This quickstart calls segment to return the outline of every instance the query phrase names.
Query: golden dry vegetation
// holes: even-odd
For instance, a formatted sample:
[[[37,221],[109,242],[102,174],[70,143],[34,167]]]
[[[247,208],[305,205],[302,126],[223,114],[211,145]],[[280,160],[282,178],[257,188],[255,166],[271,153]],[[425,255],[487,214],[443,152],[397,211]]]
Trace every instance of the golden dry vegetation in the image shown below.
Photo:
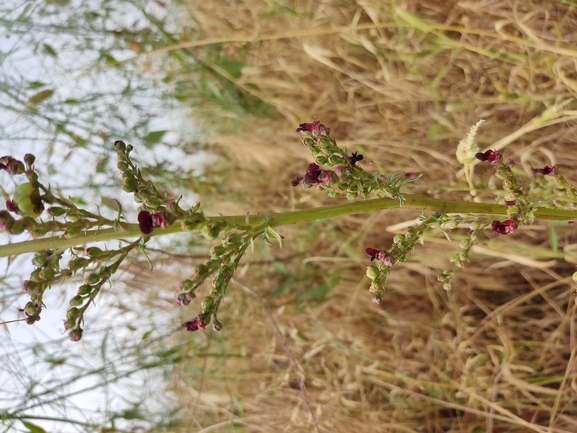
[[[507,237],[486,233],[471,253],[471,262],[458,274],[452,292],[445,292],[436,280],[467,233],[466,226],[451,233],[451,240],[432,232],[409,260],[394,269],[382,305],[372,305],[363,273],[369,259],[362,253],[367,246],[386,248],[403,223],[418,218],[419,212],[398,210],[344,217],[308,226],[284,227],[278,230],[285,238],[283,247],[257,248],[239,270],[220,314],[226,327],[221,333],[187,334],[178,338],[194,340],[194,348],[169,383],[182,405],[183,431],[208,432],[577,432],[577,336],[572,274],[577,262],[575,228],[536,221]],[[238,129],[226,126],[232,115],[215,103],[197,106],[197,117],[221,132],[208,137],[221,162],[210,169],[214,177],[227,179],[225,195],[201,198],[208,214],[283,211],[333,203],[319,191],[290,187],[291,176],[304,171],[310,159],[295,132],[297,124],[319,118],[341,145],[365,154],[364,166],[387,172],[420,172],[424,176],[411,192],[457,200],[494,200],[495,195],[481,191],[486,184],[499,188],[488,167],[477,165],[473,181],[480,191],[473,195],[454,153],[458,142],[479,119],[485,119],[476,139],[482,149],[500,148],[505,157],[516,159],[518,172],[530,178],[531,168],[553,163],[575,184],[577,120],[577,4],[570,1],[469,0],[381,1],[189,0],[183,20],[196,20],[191,34],[184,34],[178,48],[210,63],[208,51],[245,64],[237,76],[212,64],[221,77],[279,112],[274,118],[240,117]]]

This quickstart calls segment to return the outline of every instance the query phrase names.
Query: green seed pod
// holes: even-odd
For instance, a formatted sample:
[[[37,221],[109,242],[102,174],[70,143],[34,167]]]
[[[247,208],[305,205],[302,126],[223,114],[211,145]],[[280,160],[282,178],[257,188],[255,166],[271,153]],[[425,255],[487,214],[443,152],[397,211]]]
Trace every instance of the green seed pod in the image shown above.
[[[20,214],[24,216],[29,216],[35,218],[39,216],[43,212],[44,208],[38,189],[32,183],[28,182],[17,186],[14,192],[12,201],[17,207]]]
[[[89,295],[92,291],[93,290],[92,286],[85,284],[81,286],[80,286],[77,292],[78,295],[85,295],[83,296]]]
[[[154,197],[150,197],[145,200],[147,206],[148,206],[153,209],[157,209],[161,204],[160,200],[158,198]]]
[[[123,183],[122,187],[124,191],[129,192],[133,192],[138,189],[138,183],[136,179],[130,177],[125,177],[123,181]]]
[[[189,292],[193,287],[193,281],[189,279],[182,281],[180,285],[180,290],[183,292]]]
[[[53,281],[55,277],[55,272],[53,268],[44,268],[40,273],[40,277],[45,281]]]
[[[55,206],[52,207],[47,210],[50,215],[55,217],[63,215],[67,212],[64,208]]]
[[[39,252],[34,255],[34,256],[32,260],[32,264],[37,267],[41,268],[45,267],[48,263],[48,261],[46,257],[43,252]]]
[[[67,238],[71,238],[77,236],[81,233],[82,229],[81,227],[70,227],[65,231],[64,236]]]
[[[94,285],[99,283],[101,279],[101,278],[98,274],[94,273],[92,273],[85,279],[85,283],[89,285]]]
[[[15,235],[23,233],[25,231],[25,227],[23,224],[15,222],[10,228],[9,231],[10,234],[14,234]]]
[[[119,161],[117,164],[117,168],[122,172],[124,172],[129,169],[129,164],[123,161]]]
[[[325,156],[321,155],[320,155],[315,158],[318,165],[326,165],[328,162],[328,160]]]
[[[48,231],[49,230],[45,227],[37,227],[39,228],[34,228],[31,233],[35,237],[41,237],[45,235]]]
[[[75,271],[85,267],[90,263],[90,261],[84,258],[76,258],[69,261],[68,266],[70,270]]]
[[[81,310],[75,307],[71,307],[67,312],[67,316],[66,314],[67,319],[76,319],[82,316],[82,314]]]
[[[203,310],[207,310],[211,308],[213,306],[214,302],[213,298],[209,296],[208,296],[206,297],[205,297],[202,303],[202,308]]]
[[[70,305],[75,307],[80,306],[83,304],[84,300],[81,296],[77,295],[70,300]]]
[[[86,250],[87,254],[89,257],[94,258],[102,256],[105,252],[100,249],[101,248],[95,247],[91,247]]]
[[[379,276],[380,272],[377,266],[372,265],[367,267],[366,274],[367,278],[371,279],[369,280],[374,280]]]
[[[69,330],[75,327],[76,325],[76,319],[69,319],[64,322],[64,326],[65,330]]]

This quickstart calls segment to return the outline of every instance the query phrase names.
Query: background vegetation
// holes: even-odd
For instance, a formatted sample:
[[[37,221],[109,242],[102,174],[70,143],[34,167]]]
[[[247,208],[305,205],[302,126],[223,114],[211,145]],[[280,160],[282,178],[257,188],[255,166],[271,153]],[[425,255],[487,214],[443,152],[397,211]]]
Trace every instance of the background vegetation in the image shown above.
[[[309,159],[294,130],[298,124],[319,117],[341,144],[366,155],[363,163],[385,172],[416,172],[424,174],[414,191],[457,200],[495,201],[488,188],[496,184],[489,169],[479,166],[471,183],[467,182],[454,154],[458,142],[479,119],[486,119],[476,138],[481,148],[501,148],[506,158],[516,159],[518,173],[530,181],[531,168],[553,163],[575,184],[576,152],[577,30],[577,4],[567,1],[360,1],[206,0],[156,6],[154,13],[137,2],[125,2],[140,13],[145,24],[134,31],[111,29],[125,59],[108,58],[106,67],[136,70],[191,112],[191,120],[203,134],[181,146],[190,153],[205,143],[220,159],[206,168],[203,178],[187,177],[151,163],[150,172],[178,194],[193,188],[208,214],[238,214],[307,208],[333,202],[317,191],[291,188],[291,177],[305,169]],[[575,307],[572,278],[576,261],[574,226],[537,222],[505,237],[484,232],[481,245],[472,248],[471,263],[458,275],[451,292],[445,292],[437,281],[466,232],[466,226],[447,237],[431,232],[412,257],[393,271],[383,304],[372,305],[364,276],[366,247],[387,248],[395,234],[419,216],[418,212],[402,210],[338,218],[301,227],[282,228],[283,249],[260,247],[248,256],[220,312],[225,327],[221,333],[173,334],[169,343],[186,348],[165,385],[177,396],[181,422],[178,431],[218,431],[515,432],[572,432],[577,428]],[[166,306],[160,287],[169,292],[195,263],[202,261],[207,250],[202,241],[180,239],[158,248],[155,271],[151,274],[138,262],[124,274],[128,290],[145,294],[152,308],[165,308],[187,320],[197,313]],[[162,141],[163,133],[144,128],[137,145]],[[554,192],[541,188],[544,201]]]

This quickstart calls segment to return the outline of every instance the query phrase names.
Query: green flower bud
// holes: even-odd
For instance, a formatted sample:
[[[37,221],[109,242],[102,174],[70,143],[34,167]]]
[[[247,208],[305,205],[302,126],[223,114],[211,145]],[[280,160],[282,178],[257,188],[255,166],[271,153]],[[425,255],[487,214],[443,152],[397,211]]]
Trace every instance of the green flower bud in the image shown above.
[[[81,296],[77,295],[70,300],[70,305],[75,307],[80,306],[83,304],[84,300]]]
[[[23,224],[16,222],[10,227],[9,232],[10,234],[14,234],[15,235],[23,233],[25,231],[25,227]]]
[[[26,315],[29,316],[33,316],[37,315],[40,311],[40,309],[39,305],[31,302],[28,302],[25,306],[23,310]]]
[[[70,270],[75,271],[85,267],[90,263],[90,261],[84,258],[76,258],[69,261],[68,266]]]
[[[81,286],[80,286],[77,293],[79,295],[89,295],[92,291],[93,290],[92,286],[85,284]]]
[[[66,212],[65,208],[54,206],[48,209],[48,211],[49,214],[54,217],[64,215]]]
[[[379,276],[380,272],[377,266],[372,265],[367,267],[366,274],[367,278],[371,279],[369,280],[374,280]]]
[[[347,199],[349,200],[353,200],[357,197],[357,193],[355,192],[351,192],[347,193]]]
[[[117,164],[117,168],[122,172],[124,172],[128,170],[129,168],[129,164],[123,161],[119,161]]]
[[[145,200],[147,206],[148,206],[153,209],[157,209],[161,204],[160,200],[158,198],[154,197],[150,197]]]
[[[86,251],[89,257],[93,258],[101,256],[104,252],[100,248],[96,247],[91,247],[86,250]]]
[[[203,310],[207,310],[211,308],[213,306],[214,302],[213,298],[209,296],[208,296],[206,297],[205,297],[202,303],[202,308]]]
[[[114,143],[114,145],[115,149],[119,152],[125,152],[126,148],[126,146],[124,142],[119,140]]]
[[[85,279],[85,283],[89,285],[92,285],[97,284],[100,282],[101,278],[98,274],[94,273],[92,273]]]
[[[328,160],[325,156],[321,155],[320,155],[315,158],[318,165],[326,165],[328,162]]]
[[[82,229],[81,227],[70,227],[65,231],[64,236],[67,238],[71,238],[77,236],[81,233]]]
[[[180,285],[180,290],[183,292],[189,292],[193,287],[193,281],[189,279],[182,281]]]
[[[306,138],[304,141],[304,144],[309,147],[311,147],[315,145],[315,141],[314,140],[310,138]]]
[[[32,183],[28,182],[17,186],[14,192],[12,201],[17,207],[20,214],[24,216],[37,217],[41,214],[44,208],[38,189]]]
[[[48,263],[48,261],[46,257],[43,252],[39,252],[34,255],[34,256],[32,260],[32,264],[37,267],[41,268],[45,267]]]
[[[67,319],[76,319],[82,316],[82,314],[81,310],[75,307],[71,307],[67,312]]]
[[[76,325],[76,319],[69,319],[64,322],[64,326],[65,330],[69,330],[75,327]]]
[[[36,158],[35,157],[33,154],[27,153],[24,157],[24,161],[28,167],[31,167],[34,163]]]
[[[40,273],[40,277],[45,281],[50,281],[54,280],[55,276],[55,272],[53,268],[44,268]]]
[[[133,178],[126,178],[128,177],[124,178],[122,187],[124,191],[129,192],[133,192],[138,189],[138,182]]]

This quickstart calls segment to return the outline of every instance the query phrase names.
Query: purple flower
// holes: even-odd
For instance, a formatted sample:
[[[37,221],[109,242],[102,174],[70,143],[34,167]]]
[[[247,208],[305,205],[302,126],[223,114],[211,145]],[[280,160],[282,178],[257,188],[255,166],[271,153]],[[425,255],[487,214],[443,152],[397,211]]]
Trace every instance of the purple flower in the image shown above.
[[[505,204],[508,206],[514,206],[520,203],[520,201],[519,199],[516,199],[512,200],[505,200]]]
[[[206,325],[201,317],[201,315],[199,315],[192,321],[187,322],[182,325],[187,331],[192,332],[196,331],[199,329],[205,329]]]
[[[510,159],[511,160],[508,160],[505,164],[505,166],[509,167],[513,167],[515,164],[515,162],[514,161]]]
[[[480,152],[475,155],[478,160],[482,161],[486,161],[493,165],[497,164],[501,159],[502,158],[501,154],[497,151],[491,150],[487,150],[486,152],[482,153]]]
[[[313,163],[308,166],[304,179],[304,184],[312,185],[315,184],[322,184],[329,185],[333,180],[333,171],[327,170],[322,170],[317,164]]]
[[[384,262],[386,266],[391,266],[393,263],[390,257],[388,257],[385,251],[378,249],[369,247],[365,249],[365,253],[371,257],[371,261],[375,260],[380,260]]]
[[[184,293],[180,293],[177,297],[177,301],[176,299],[177,304],[181,305],[182,306],[186,306],[190,304],[195,297],[194,293],[190,292],[186,292]]]
[[[313,119],[315,120],[311,123],[303,123],[299,125],[299,128],[297,128],[296,132],[309,132],[312,136],[323,135],[327,135],[327,131],[325,126],[321,124],[319,120]]]
[[[19,212],[18,208],[14,202],[10,200],[7,200],[6,203],[6,207],[8,211],[18,214]]]
[[[297,185],[301,184],[304,179],[301,175],[297,174],[296,174],[291,182],[291,185],[294,187],[299,186]]]
[[[168,220],[164,211],[159,213],[153,214],[147,211],[141,211],[138,216],[138,220],[141,232],[144,234],[150,234],[154,228],[166,228],[168,225]]]
[[[517,224],[511,219],[501,222],[497,220],[493,221],[491,226],[491,230],[495,233],[501,234],[502,235],[506,235],[513,232],[517,229]]]
[[[533,169],[533,174],[536,175],[554,175],[555,173],[555,166],[547,165],[549,166],[542,167],[544,168]]]
[[[357,152],[353,152],[351,156],[347,158],[349,165],[352,169],[355,166],[356,162],[360,161],[364,159],[364,156],[362,155],[357,154]]]
[[[408,172],[404,174],[407,179],[414,179],[418,177],[419,175],[418,173],[412,172]]]
[[[25,167],[22,162],[17,160],[10,156],[4,156],[0,158],[0,170],[6,170],[10,174],[21,174],[25,172]]]

